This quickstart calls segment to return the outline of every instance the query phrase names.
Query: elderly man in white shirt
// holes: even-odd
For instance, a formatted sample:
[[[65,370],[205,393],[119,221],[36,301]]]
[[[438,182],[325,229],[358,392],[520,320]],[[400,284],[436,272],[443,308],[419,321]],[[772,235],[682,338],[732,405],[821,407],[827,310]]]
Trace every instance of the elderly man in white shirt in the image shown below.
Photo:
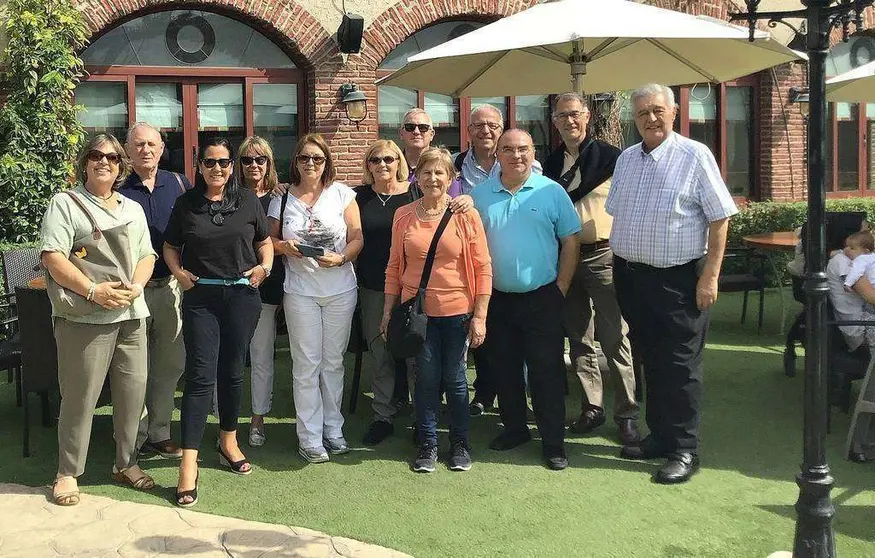
[[[664,86],[650,83],[632,93],[633,115],[643,141],[625,150],[618,158],[605,210],[614,217],[609,246],[615,255],[614,278],[618,300],[635,346],[642,356],[646,389],[646,421],[651,433],[637,444],[624,446],[620,456],[630,459],[668,458],[657,472],[654,481],[665,484],[687,482],[699,467],[698,445],[702,386],[702,358],[708,321],[708,310],[717,298],[717,284],[724,252],[729,218],[738,212],[708,146],[673,133],[672,127],[677,111],[672,90]]]

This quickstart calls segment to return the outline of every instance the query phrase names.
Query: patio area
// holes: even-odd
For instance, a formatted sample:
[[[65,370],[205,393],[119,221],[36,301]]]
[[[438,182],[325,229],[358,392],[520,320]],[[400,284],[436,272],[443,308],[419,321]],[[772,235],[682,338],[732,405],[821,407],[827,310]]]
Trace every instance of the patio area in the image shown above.
[[[485,449],[500,420],[495,413],[471,420],[474,467],[468,474],[453,473],[441,466],[432,476],[410,473],[407,461],[413,456],[409,412],[398,419],[394,436],[375,448],[362,449],[359,441],[370,420],[369,399],[361,397],[357,414],[347,417],[346,436],[356,450],[322,465],[307,465],[297,456],[291,400],[288,352],[284,341],[279,352],[273,416],[267,419],[267,444],[258,450],[242,446],[255,465],[254,474],[242,478],[220,470],[212,446],[215,420],[208,428],[200,477],[200,499],[195,511],[262,522],[301,527],[391,548],[418,557],[568,556],[607,557],[761,557],[792,547],[798,489],[794,481],[802,455],[802,358],[796,379],[783,376],[783,337],[778,333],[782,307],[776,290],[767,293],[764,332],[758,336],[754,310],[744,325],[739,324],[741,295],[722,295],[713,311],[705,364],[706,391],[702,431],[702,471],[688,484],[666,487],[650,482],[655,463],[621,461],[611,424],[591,436],[568,438],[569,470],[557,474],[542,467],[539,444],[532,443],[502,454]],[[836,481],[832,494],[837,510],[833,523],[839,556],[872,556],[875,545],[875,466],[854,464],[842,458],[849,416],[833,408],[827,455]],[[0,384],[0,446],[7,450],[0,464],[0,482],[44,487],[53,476],[56,460],[55,431],[36,425],[32,432],[30,459],[21,458],[21,412],[15,405],[12,385]],[[169,507],[176,480],[176,462],[153,459],[142,464],[160,486],[152,493],[137,493],[109,482],[113,449],[110,417],[104,407],[98,410],[87,471],[80,481],[86,503],[93,495]],[[570,375],[569,420],[578,414],[580,392],[576,378]],[[249,414],[248,391],[244,396],[243,422]],[[793,302],[787,313],[791,318],[800,307]],[[14,504],[3,511],[5,515],[18,513]],[[370,385],[366,367],[362,386]]]

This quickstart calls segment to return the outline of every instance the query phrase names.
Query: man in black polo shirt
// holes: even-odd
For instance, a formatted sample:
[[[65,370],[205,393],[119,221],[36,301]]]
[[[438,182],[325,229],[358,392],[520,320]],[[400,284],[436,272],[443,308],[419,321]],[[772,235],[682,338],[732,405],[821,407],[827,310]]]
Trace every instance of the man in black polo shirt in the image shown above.
[[[120,190],[122,194],[140,204],[145,212],[153,247],[159,255],[151,280],[147,283],[144,294],[151,316],[147,319],[149,363],[144,415],[140,424],[137,443],[143,452],[155,452],[166,458],[180,458],[182,450],[172,442],[170,431],[171,418],[174,407],[174,394],[179,379],[183,373],[185,356],[182,337],[181,302],[181,289],[171,274],[161,254],[164,242],[164,234],[172,210],[177,198],[192,186],[185,176],[157,169],[165,146],[158,130],[146,123],[136,123],[129,129],[125,149],[134,169]]]

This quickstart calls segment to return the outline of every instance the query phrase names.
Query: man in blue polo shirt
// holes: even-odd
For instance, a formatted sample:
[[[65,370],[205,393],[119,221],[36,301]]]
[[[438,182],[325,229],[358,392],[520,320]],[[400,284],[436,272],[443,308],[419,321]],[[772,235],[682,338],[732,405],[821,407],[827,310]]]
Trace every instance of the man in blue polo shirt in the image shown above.
[[[180,458],[183,452],[172,441],[170,431],[171,418],[174,407],[174,396],[177,383],[183,372],[185,356],[181,330],[182,324],[180,311],[181,291],[177,282],[170,273],[161,255],[164,242],[163,236],[176,199],[192,186],[185,176],[157,169],[165,146],[158,130],[146,123],[138,122],[129,129],[125,149],[134,169],[120,189],[120,193],[140,204],[145,212],[153,247],[159,255],[152,277],[144,289],[144,295],[151,314],[147,321],[149,360],[144,416],[141,420],[137,443],[141,451],[157,453],[165,458]]]
[[[491,369],[496,371],[495,379],[504,431],[490,443],[490,448],[499,451],[512,449],[532,439],[526,424],[526,398],[523,365],[528,367],[528,381],[536,420],[542,441],[543,454],[549,469],[560,470],[568,466],[564,448],[565,388],[563,302],[575,272],[579,256],[578,233],[581,229],[581,222],[568,196],[559,184],[531,171],[535,152],[531,136],[523,130],[509,129],[498,140],[498,155],[501,171],[498,177],[491,178],[473,189],[472,195],[483,220],[493,264],[493,289],[487,321],[487,351]]]

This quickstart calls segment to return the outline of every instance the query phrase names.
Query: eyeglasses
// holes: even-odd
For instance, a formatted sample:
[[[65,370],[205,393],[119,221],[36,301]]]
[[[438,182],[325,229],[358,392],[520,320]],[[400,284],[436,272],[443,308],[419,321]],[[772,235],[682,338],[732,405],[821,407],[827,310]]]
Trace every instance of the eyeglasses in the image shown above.
[[[405,131],[410,133],[417,129],[418,129],[420,133],[425,133],[431,129],[431,125],[424,123],[417,124],[413,123],[404,123],[403,127]]]
[[[212,223],[218,226],[222,226],[225,220],[224,215],[220,211],[222,205],[222,201],[214,201],[209,204],[208,210],[211,217]]]
[[[265,156],[258,156],[254,157],[246,156],[241,156],[240,160],[243,166],[249,166],[254,163],[260,166],[264,166],[269,159]]]
[[[222,158],[218,159],[212,158],[204,158],[206,159],[201,159],[201,163],[207,168],[214,168],[218,164],[220,168],[224,169],[229,167],[232,163],[232,159],[228,158]]]
[[[377,165],[384,162],[387,166],[398,160],[398,158],[394,156],[387,155],[382,157],[373,156],[368,158],[368,162],[372,164]]]
[[[531,147],[527,146],[515,147],[506,146],[501,148],[501,152],[506,155],[514,155],[518,154],[524,156],[531,152]]]
[[[564,120],[569,117],[575,120],[579,119],[585,112],[575,110],[574,111],[570,111],[555,113],[553,115],[554,120]]]
[[[314,166],[318,166],[323,164],[326,160],[326,158],[322,156],[316,155],[309,155],[301,154],[296,157],[296,161],[300,164],[305,164],[309,161],[313,162]]]
[[[474,122],[470,124],[470,127],[477,129],[483,128],[485,127],[493,131],[497,130],[501,128],[501,124],[493,122],[483,121],[485,122]]]
[[[122,157],[117,153],[105,153],[98,150],[90,150],[87,155],[87,159],[92,162],[99,162],[105,158],[107,162],[113,165],[118,165]]]

